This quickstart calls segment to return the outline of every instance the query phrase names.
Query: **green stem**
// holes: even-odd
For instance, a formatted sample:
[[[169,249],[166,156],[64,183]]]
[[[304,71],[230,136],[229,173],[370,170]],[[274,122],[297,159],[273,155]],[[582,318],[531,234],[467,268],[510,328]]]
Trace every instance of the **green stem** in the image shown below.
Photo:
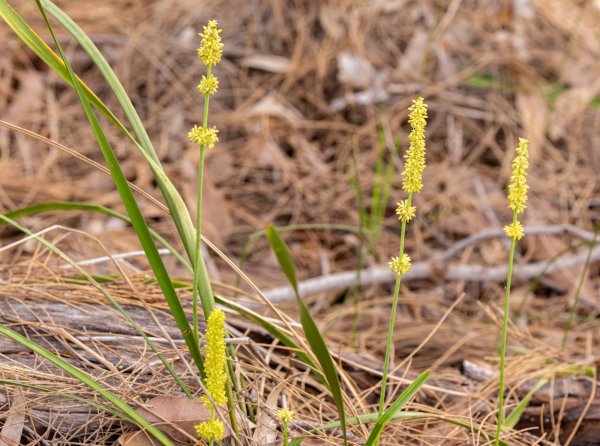
[[[196,226],[195,250],[194,265],[194,275],[192,291],[193,295],[193,325],[194,337],[199,341],[198,298],[200,294],[200,302],[202,306],[205,320],[209,317],[210,313],[214,307],[215,303],[206,269],[206,265],[201,250],[201,227],[203,192],[203,182],[206,146],[201,145],[199,156],[198,179]],[[235,381],[235,375],[232,369],[228,368],[229,379],[226,385],[227,401],[232,429],[235,433],[239,432],[235,410],[232,386]],[[207,129],[208,125],[209,106],[210,94],[206,93],[204,96],[204,104],[202,128]],[[200,289],[200,276],[206,281],[205,290],[208,295],[202,296]],[[207,66],[207,78],[211,78],[212,66]]]
[[[387,336],[383,374],[381,384],[379,407],[378,413],[381,416],[384,410],[385,400],[385,394],[389,369],[391,354],[397,307],[401,282],[401,274],[398,274],[396,279],[392,307]],[[404,253],[405,237],[407,222],[403,221],[401,229],[401,236],[399,252],[399,256],[402,257]],[[407,206],[410,207],[412,200],[412,193],[409,193],[407,200]]]
[[[288,422],[286,421],[284,421],[283,430],[283,445],[281,446],[288,446],[288,437],[289,433],[288,430]]]
[[[495,446],[499,446],[502,426],[504,422],[504,402],[505,380],[505,362],[509,314],[509,307],[512,277],[516,239],[512,237],[510,248],[509,258],[507,279],[505,291],[504,307],[503,324],[501,346],[500,359],[499,382],[498,407],[498,420],[495,441]],[[514,211],[513,216],[513,226],[517,223],[518,212]]]
[[[202,207],[203,185],[205,150],[207,149],[201,144],[199,156],[198,179],[197,205],[196,224],[195,257],[193,288],[193,327],[195,339],[199,339],[198,318],[198,304],[199,284],[201,253],[201,225]],[[208,125],[209,102],[210,96],[208,92],[204,96],[204,109],[202,126],[205,130]],[[207,66],[207,77],[210,78],[211,74],[211,66]],[[210,314],[204,314],[206,320]]]

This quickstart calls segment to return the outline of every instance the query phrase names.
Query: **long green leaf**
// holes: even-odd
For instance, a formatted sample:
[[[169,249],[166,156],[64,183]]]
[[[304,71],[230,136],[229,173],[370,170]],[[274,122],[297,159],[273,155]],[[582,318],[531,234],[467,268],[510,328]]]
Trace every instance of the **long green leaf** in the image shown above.
[[[157,248],[151,234],[113,151],[93,111],[81,85],[74,81],[75,75],[70,64],[63,51],[56,37],[40,0],[35,0],[68,72],[88,119],[114,181],[149,263],[152,268],[171,311],[193,358],[203,379],[205,378],[204,367],[197,340],[193,335],[188,321]]]
[[[277,231],[273,226],[268,226],[266,234],[270,244],[275,253],[281,268],[292,286],[295,292],[300,313],[301,322],[307,340],[325,375],[325,383],[331,392],[338,410],[341,422],[341,427],[344,439],[344,444],[347,445],[347,435],[346,420],[343,396],[336,366],[333,360],[322,335],[298,291],[298,285],[295,265],[287,246]]]
[[[0,324],[0,333],[10,339],[20,344],[54,364],[98,393],[104,398],[118,408],[122,413],[126,414],[129,418],[159,441],[166,446],[173,446],[172,442],[166,435],[156,428],[125,402],[113,393],[97,382],[89,375],[42,347],[14,331]]]
[[[365,445],[366,446],[378,445],[379,438],[385,427],[390,421],[394,419],[394,415],[415,395],[428,378],[431,372],[427,370],[422,373],[408,386],[388,409],[378,419]]]
[[[10,211],[5,214],[8,218],[15,219],[25,216],[36,215],[43,212],[66,211],[82,211],[98,213],[116,218],[131,225],[131,220],[128,216],[101,205],[75,202],[59,201],[49,201],[28,206]],[[167,240],[151,228],[149,228],[151,235],[170,252],[188,271],[192,272],[191,266]]]

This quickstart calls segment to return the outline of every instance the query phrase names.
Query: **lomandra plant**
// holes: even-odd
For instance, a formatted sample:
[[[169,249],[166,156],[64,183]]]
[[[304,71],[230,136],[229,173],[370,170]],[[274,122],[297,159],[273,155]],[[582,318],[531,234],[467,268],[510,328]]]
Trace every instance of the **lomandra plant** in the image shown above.
[[[519,215],[525,211],[526,207],[528,186],[527,181],[528,157],[528,149],[529,141],[520,137],[518,145],[516,149],[516,155],[512,163],[512,174],[508,190],[508,197],[509,207],[513,212],[513,218],[511,224],[504,227],[504,230],[511,243],[510,244],[507,279],[506,283],[504,304],[499,373],[498,420],[495,441],[496,446],[500,445],[501,430],[504,423],[504,402],[505,380],[505,362],[509,315],[509,308],[514,257],[517,241],[522,239],[524,235],[524,230],[523,226],[519,220]]]

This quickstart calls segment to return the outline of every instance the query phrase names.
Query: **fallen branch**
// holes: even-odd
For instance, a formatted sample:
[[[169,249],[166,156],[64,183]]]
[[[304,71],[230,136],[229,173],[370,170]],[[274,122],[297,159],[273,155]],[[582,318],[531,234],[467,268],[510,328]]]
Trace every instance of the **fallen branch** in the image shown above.
[[[490,267],[480,265],[448,264],[449,261],[455,257],[466,248],[482,241],[505,236],[503,229],[496,229],[483,231],[468,237],[451,246],[448,250],[432,261],[414,263],[408,273],[403,276],[403,282],[427,279],[454,281],[487,282],[487,281],[498,282],[505,280],[507,272],[507,266]],[[301,281],[298,288],[302,297],[325,292],[339,290],[352,287],[357,285],[357,271],[348,271],[329,274]],[[587,251],[578,254],[566,255],[549,264],[549,260],[520,265],[513,273],[513,280],[523,282],[534,278],[545,273],[549,274],[558,270],[570,268],[586,262]],[[594,234],[571,225],[557,225],[553,226],[539,226],[527,228],[525,232],[527,236],[542,235],[569,235],[585,241],[590,241],[594,240]],[[396,278],[395,273],[391,272],[387,266],[379,266],[361,271],[359,285],[363,286],[393,283]],[[285,286],[272,289],[264,293],[269,300],[274,303],[289,301],[295,298],[294,291],[289,287]],[[600,246],[596,246],[592,251],[591,258],[592,264],[600,260]]]

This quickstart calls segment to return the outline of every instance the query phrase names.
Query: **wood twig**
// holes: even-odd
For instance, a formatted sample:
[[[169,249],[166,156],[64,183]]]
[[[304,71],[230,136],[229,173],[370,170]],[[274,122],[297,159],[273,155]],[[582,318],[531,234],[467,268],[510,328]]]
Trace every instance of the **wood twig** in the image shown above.
[[[503,229],[491,229],[474,234],[456,243],[432,261],[415,262],[407,274],[403,276],[403,281],[433,279],[450,281],[497,282],[505,280],[507,272],[507,266],[487,266],[472,264],[449,264],[449,261],[456,257],[466,248],[486,240],[505,236]],[[313,278],[300,282],[299,287],[300,294],[304,297],[324,292],[339,290],[357,285],[357,271],[347,271],[334,273]],[[578,254],[566,255],[550,264],[548,260],[519,265],[513,274],[513,281],[526,281],[545,273],[549,273],[581,264],[586,261],[587,251]],[[594,234],[572,225],[537,226],[526,228],[525,236],[554,235],[568,235],[589,242],[593,241]],[[386,266],[378,266],[361,271],[359,286],[393,283],[397,276]],[[293,290],[287,286],[270,289],[263,294],[272,302],[279,303],[296,299]],[[600,246],[592,249],[591,264],[600,261]]]

